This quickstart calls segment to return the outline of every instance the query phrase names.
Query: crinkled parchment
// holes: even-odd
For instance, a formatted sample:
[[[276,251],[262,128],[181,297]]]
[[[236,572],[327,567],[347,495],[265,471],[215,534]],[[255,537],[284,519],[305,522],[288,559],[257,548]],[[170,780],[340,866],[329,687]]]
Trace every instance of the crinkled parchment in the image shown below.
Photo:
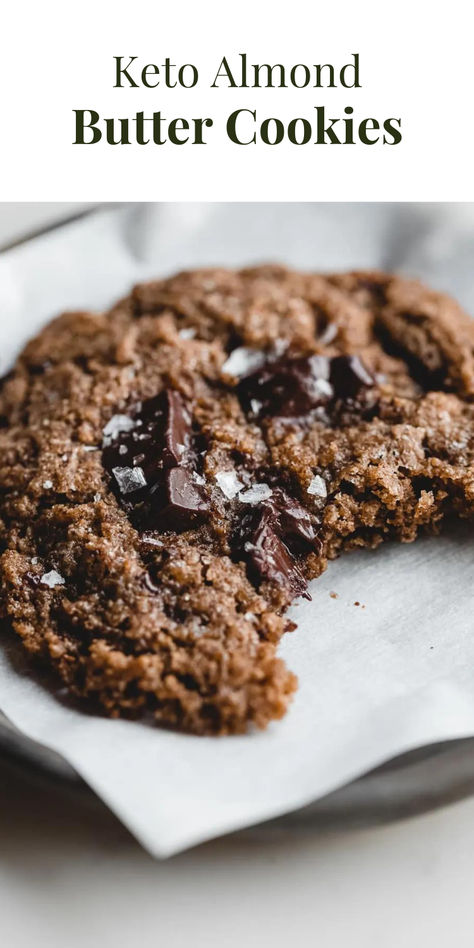
[[[424,538],[409,546],[389,545],[373,553],[365,551],[344,556],[311,585],[312,602],[300,601],[291,610],[299,628],[282,640],[281,654],[299,677],[300,686],[287,717],[261,733],[214,739],[177,734],[136,723],[106,720],[72,709],[21,668],[16,651],[12,661],[11,642],[0,650],[0,708],[21,731],[63,755],[153,855],[166,856],[198,842],[291,811],[318,798],[383,761],[412,748],[447,739],[474,735],[474,623],[472,603],[474,552],[469,524],[438,538]],[[271,260],[316,270],[381,267],[416,275],[457,296],[465,307],[474,309],[474,205],[247,204],[211,205],[131,205],[99,212],[0,255],[0,375],[29,336],[61,309],[107,307],[135,281],[189,267],[218,264],[233,266]]]

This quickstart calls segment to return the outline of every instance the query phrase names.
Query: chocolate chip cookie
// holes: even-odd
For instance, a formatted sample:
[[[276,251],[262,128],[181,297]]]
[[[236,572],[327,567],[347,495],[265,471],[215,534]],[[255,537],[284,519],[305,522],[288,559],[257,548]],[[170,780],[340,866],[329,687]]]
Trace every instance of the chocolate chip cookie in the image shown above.
[[[474,513],[474,324],[453,300],[413,282],[375,271],[319,276],[265,265],[236,272],[221,269],[191,272],[138,286],[107,313],[66,313],[51,323],[25,349],[0,388],[0,615],[11,625],[30,654],[53,668],[71,693],[111,716],[145,717],[198,734],[230,734],[265,725],[284,715],[297,681],[276,654],[282,633],[295,627],[284,615],[295,596],[308,596],[308,583],[345,549],[376,546],[386,538],[413,541],[420,529],[438,530],[443,519]]]

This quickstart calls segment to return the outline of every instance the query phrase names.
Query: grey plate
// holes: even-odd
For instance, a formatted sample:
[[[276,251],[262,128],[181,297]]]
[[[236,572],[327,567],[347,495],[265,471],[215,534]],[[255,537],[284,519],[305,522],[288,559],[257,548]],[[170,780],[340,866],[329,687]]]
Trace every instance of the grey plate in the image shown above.
[[[451,741],[415,750],[388,762],[342,788],[306,807],[279,819],[262,825],[261,829],[307,829],[308,823],[333,827],[342,827],[380,823],[417,814],[455,801],[474,793],[474,738]],[[54,752],[21,734],[0,712],[0,755],[21,769],[28,779],[46,782],[62,788],[65,792],[89,797],[91,801],[97,799],[87,785],[64,759]]]

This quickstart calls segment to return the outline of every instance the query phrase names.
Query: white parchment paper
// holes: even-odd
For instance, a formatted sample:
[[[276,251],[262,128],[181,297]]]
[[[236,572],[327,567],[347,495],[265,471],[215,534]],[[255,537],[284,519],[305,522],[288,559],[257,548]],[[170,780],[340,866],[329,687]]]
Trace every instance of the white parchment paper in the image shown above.
[[[406,750],[432,742],[474,735],[474,623],[472,612],[474,561],[471,527],[465,525],[438,540],[424,538],[409,546],[388,545],[376,552],[351,553],[335,563],[312,586],[313,602],[299,601],[291,610],[299,629],[282,640],[281,654],[299,677],[300,686],[288,716],[262,733],[223,739],[196,738],[123,721],[108,721],[67,707],[21,669],[6,647],[0,648],[0,708],[21,731],[63,755],[153,855],[163,857],[220,834],[289,812],[322,796],[379,763]],[[279,260],[302,268],[327,269],[381,266],[415,274],[453,293],[474,313],[474,207],[470,205],[291,205],[180,205],[136,205],[100,212],[0,255],[0,375],[28,337],[62,308],[105,307],[139,279],[187,267]]]

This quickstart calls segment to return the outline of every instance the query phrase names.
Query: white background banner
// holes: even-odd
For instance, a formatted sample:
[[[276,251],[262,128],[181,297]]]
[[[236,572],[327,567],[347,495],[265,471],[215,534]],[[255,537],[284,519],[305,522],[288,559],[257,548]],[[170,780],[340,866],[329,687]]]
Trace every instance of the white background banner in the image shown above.
[[[471,118],[472,60],[471,6],[463,0],[452,0],[448,5],[424,0],[406,0],[385,4],[371,0],[310,3],[306,0],[241,0],[237,5],[215,0],[181,0],[171,5],[146,0],[86,0],[71,6],[59,0],[15,0],[2,13],[0,69],[0,200],[423,200],[473,200],[474,194],[472,163],[474,128]],[[75,110],[96,110],[102,138],[95,144],[75,145]],[[283,64],[287,88],[253,88],[253,64]],[[149,135],[153,113],[161,113],[163,144],[136,144],[136,112],[142,112]],[[170,70],[169,84],[177,81],[179,65],[195,64],[199,78],[194,88],[166,87],[165,59],[176,67]],[[352,138],[343,121],[352,119],[355,144],[331,142],[327,131],[318,145],[318,110],[324,108],[324,129],[337,117],[333,130],[339,139]],[[340,87],[340,69],[353,60],[359,54],[359,88]],[[123,129],[118,120],[128,118],[130,144],[107,144],[105,119],[114,119],[114,137]],[[316,66],[331,63],[335,70],[335,88],[314,88]],[[261,140],[267,118],[281,120],[284,140],[274,146]],[[360,124],[368,118],[381,124],[380,141],[367,145],[360,141]],[[188,141],[180,145],[170,143],[170,121],[184,118],[190,125]],[[137,88],[124,77],[123,88],[116,88],[115,60],[137,56],[129,72]],[[401,121],[402,142],[383,144],[383,124],[388,118]],[[305,89],[292,87],[290,69],[299,63],[308,66],[311,81]],[[250,110],[239,115],[237,133],[246,145],[233,144],[226,133],[226,121],[235,110]],[[195,119],[212,118],[212,127],[203,126],[203,144],[192,144]],[[231,87],[223,76],[211,87],[225,55],[237,86]],[[290,125],[301,139],[310,128],[308,144],[292,144],[288,137]],[[248,62],[247,88],[242,88],[242,53]],[[374,138],[374,121],[363,127],[362,137]],[[304,82],[305,71],[301,66],[294,74],[297,84]],[[174,125],[174,136],[184,138],[182,121]],[[146,80],[152,89],[142,84],[141,73],[147,64]],[[191,82],[191,68],[182,73],[185,83]],[[349,86],[355,75],[350,69],[344,75]],[[278,127],[270,121],[270,137],[274,138]],[[326,83],[330,75],[327,69],[320,74]]]

